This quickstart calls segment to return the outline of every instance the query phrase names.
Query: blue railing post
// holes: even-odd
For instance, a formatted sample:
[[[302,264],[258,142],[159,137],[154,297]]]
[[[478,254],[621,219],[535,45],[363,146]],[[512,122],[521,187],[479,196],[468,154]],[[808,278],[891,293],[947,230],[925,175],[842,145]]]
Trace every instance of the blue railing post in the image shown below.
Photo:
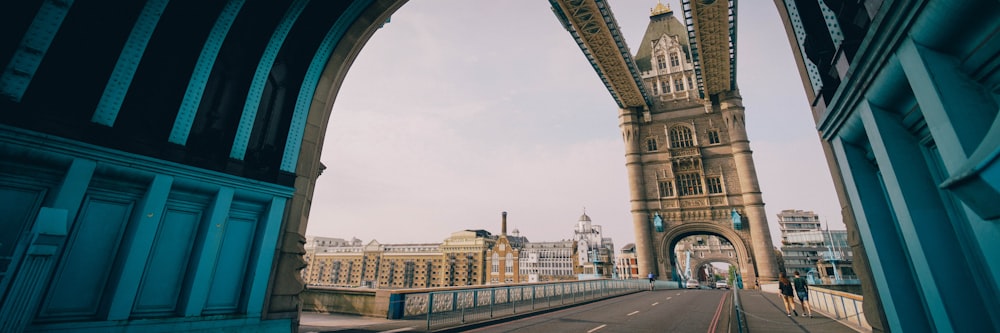
[[[512,296],[511,292],[512,288],[511,287],[507,287],[507,302],[511,304],[512,309],[512,313],[516,313],[516,302],[512,299],[511,294]]]
[[[490,305],[490,318],[493,318],[494,314],[495,295],[496,293],[495,294],[496,289],[495,288],[491,288]]]
[[[854,306],[855,312],[859,327],[863,327],[861,320],[860,314],[858,310],[858,306],[857,301],[852,299]]]
[[[433,297],[434,293],[432,293],[434,292],[428,293],[428,299],[427,297],[428,302],[427,317],[427,330],[429,331],[431,327],[431,317],[433,309]]]
[[[537,286],[533,285],[532,286],[532,291],[531,296],[532,294],[531,301],[531,309],[533,310],[535,309],[535,305],[536,293]]]

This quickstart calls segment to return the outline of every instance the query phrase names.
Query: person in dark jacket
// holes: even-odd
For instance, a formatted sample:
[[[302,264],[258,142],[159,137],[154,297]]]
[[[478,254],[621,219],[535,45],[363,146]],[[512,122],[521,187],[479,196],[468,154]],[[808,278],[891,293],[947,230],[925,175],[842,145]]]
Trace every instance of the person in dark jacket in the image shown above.
[[[793,285],[798,298],[802,305],[804,312],[802,316],[804,317],[807,316],[812,318],[811,307],[808,301],[809,300],[808,285],[807,281],[801,277],[799,272],[797,270],[794,274]]]
[[[787,316],[791,317],[793,313],[798,316],[795,306],[793,292],[793,287],[791,283],[788,279],[785,272],[779,272],[779,283],[780,297],[781,297],[785,307]]]

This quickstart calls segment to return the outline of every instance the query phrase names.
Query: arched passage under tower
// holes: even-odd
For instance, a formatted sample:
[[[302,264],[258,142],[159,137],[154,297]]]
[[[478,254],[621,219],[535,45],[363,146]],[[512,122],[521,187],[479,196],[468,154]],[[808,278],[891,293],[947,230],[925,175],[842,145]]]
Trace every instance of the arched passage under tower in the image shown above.
[[[694,237],[705,237],[714,236],[731,244],[732,250],[725,249],[705,256],[694,255],[689,265],[693,269],[712,262],[724,262],[737,267],[737,272],[746,286],[753,286],[758,278],[757,271],[747,237],[745,233],[714,223],[703,222],[705,223],[687,223],[674,227],[659,235],[656,249],[658,270],[668,274],[661,274],[660,280],[675,280],[682,281],[690,277],[686,275],[685,270],[687,265],[686,258],[677,255],[689,249],[679,248],[692,244],[684,241]],[[693,245],[690,249],[694,253],[699,252]],[[701,251],[706,254],[713,251]]]

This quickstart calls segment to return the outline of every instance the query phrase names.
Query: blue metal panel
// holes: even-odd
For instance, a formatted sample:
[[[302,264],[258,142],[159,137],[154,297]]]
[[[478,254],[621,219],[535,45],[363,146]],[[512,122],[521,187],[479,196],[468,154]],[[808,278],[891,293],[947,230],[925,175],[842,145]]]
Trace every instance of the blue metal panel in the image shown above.
[[[245,154],[259,106],[261,97],[275,60],[288,34],[299,16],[310,0],[296,0],[287,11],[272,35],[258,65],[251,84],[235,136],[230,155],[232,159],[242,160]]]
[[[872,268],[872,278],[876,285],[890,331],[905,332],[926,330],[929,324],[921,304],[920,295],[914,291],[916,286],[910,273],[910,264],[904,251],[895,217],[889,209],[886,201],[885,190],[873,165],[866,159],[864,151],[844,142],[841,138],[837,138],[831,143],[840,166],[847,194],[852,206],[860,235],[865,246],[867,258]]]
[[[92,318],[97,314],[101,299],[104,293],[108,276],[116,254],[124,226],[130,215],[134,202],[121,198],[90,197],[84,204],[81,214],[65,249],[48,294],[44,301],[39,316],[43,318],[60,317],[77,317]]]
[[[139,16],[119,57],[103,94],[91,121],[100,124],[111,127],[114,123],[142,56],[160,18],[167,5],[169,0],[152,0],[147,2]]]
[[[241,214],[231,216],[226,226],[214,275],[205,308],[205,313],[228,313],[237,311],[239,306],[247,275],[247,264],[250,256],[251,246],[257,221],[254,217]]]
[[[202,215],[201,211],[184,207],[168,207],[158,230],[148,262],[145,267],[145,273],[133,309],[133,316],[144,314],[173,314],[176,309],[184,278],[186,274],[193,241],[197,227]]]
[[[26,188],[9,184],[0,184],[0,207],[0,299],[3,299],[11,275],[9,270],[14,270],[15,252],[22,252],[24,246],[17,246],[25,240],[21,237],[27,234],[34,214],[40,207],[45,191],[40,188]]]
[[[230,0],[226,5],[212,29],[200,54],[180,107],[168,140],[169,142],[185,146],[212,69],[223,43],[245,0]]]
[[[360,0],[352,3],[337,20],[323,39],[308,68],[298,95],[283,154],[280,170],[293,173],[296,167],[310,107],[311,107],[316,87],[324,69],[333,51],[347,29],[357,18],[364,9],[368,7],[372,0]]]
[[[130,315],[148,258],[162,218],[162,214],[173,180],[171,176],[157,175],[153,180],[143,200],[138,204],[135,212],[130,220],[131,230],[127,244],[122,250],[125,259],[114,291],[107,317],[108,320],[120,320],[127,319]]]
[[[252,270],[253,274],[251,282],[247,312],[251,315],[257,314],[262,312],[268,283],[270,277],[271,267],[274,257],[280,227],[285,210],[286,198],[278,197],[274,197],[269,205],[263,228],[264,230],[260,243],[256,245],[257,251],[257,257]]]
[[[58,31],[74,0],[48,0],[43,3],[24,36],[11,60],[0,77],[0,94],[19,102],[30,83],[47,50]]]
[[[185,316],[196,316],[201,315],[208,297],[210,287],[219,253],[234,194],[233,188],[221,188],[216,195],[215,200],[209,210],[207,219],[204,240],[196,253],[193,276],[190,290],[184,306],[183,312]]]
[[[55,208],[67,209],[68,216],[73,217],[77,216],[79,210],[82,205],[85,195],[91,181],[96,166],[96,162],[92,160],[80,158],[73,159],[73,161],[54,197],[51,202],[47,202],[46,205]],[[69,221],[72,225],[73,220]]]

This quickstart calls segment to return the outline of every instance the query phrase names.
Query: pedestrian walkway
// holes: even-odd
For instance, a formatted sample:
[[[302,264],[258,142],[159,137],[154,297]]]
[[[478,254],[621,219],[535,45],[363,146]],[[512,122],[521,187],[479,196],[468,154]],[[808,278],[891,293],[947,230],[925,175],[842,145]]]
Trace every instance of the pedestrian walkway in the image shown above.
[[[799,333],[803,332],[818,333],[852,333],[857,332],[870,333],[844,324],[836,320],[823,315],[814,309],[812,318],[797,316],[788,317],[777,293],[764,292],[753,290],[741,290],[739,294],[749,331],[753,333],[762,332],[774,332],[778,333],[791,332]],[[803,315],[801,305],[796,301],[797,310]]]
[[[299,333],[319,333],[332,332],[345,333],[382,332],[386,333],[407,332],[421,332],[425,331],[426,325],[425,321],[419,320],[395,320],[346,314],[326,313],[302,312],[300,319]]]

